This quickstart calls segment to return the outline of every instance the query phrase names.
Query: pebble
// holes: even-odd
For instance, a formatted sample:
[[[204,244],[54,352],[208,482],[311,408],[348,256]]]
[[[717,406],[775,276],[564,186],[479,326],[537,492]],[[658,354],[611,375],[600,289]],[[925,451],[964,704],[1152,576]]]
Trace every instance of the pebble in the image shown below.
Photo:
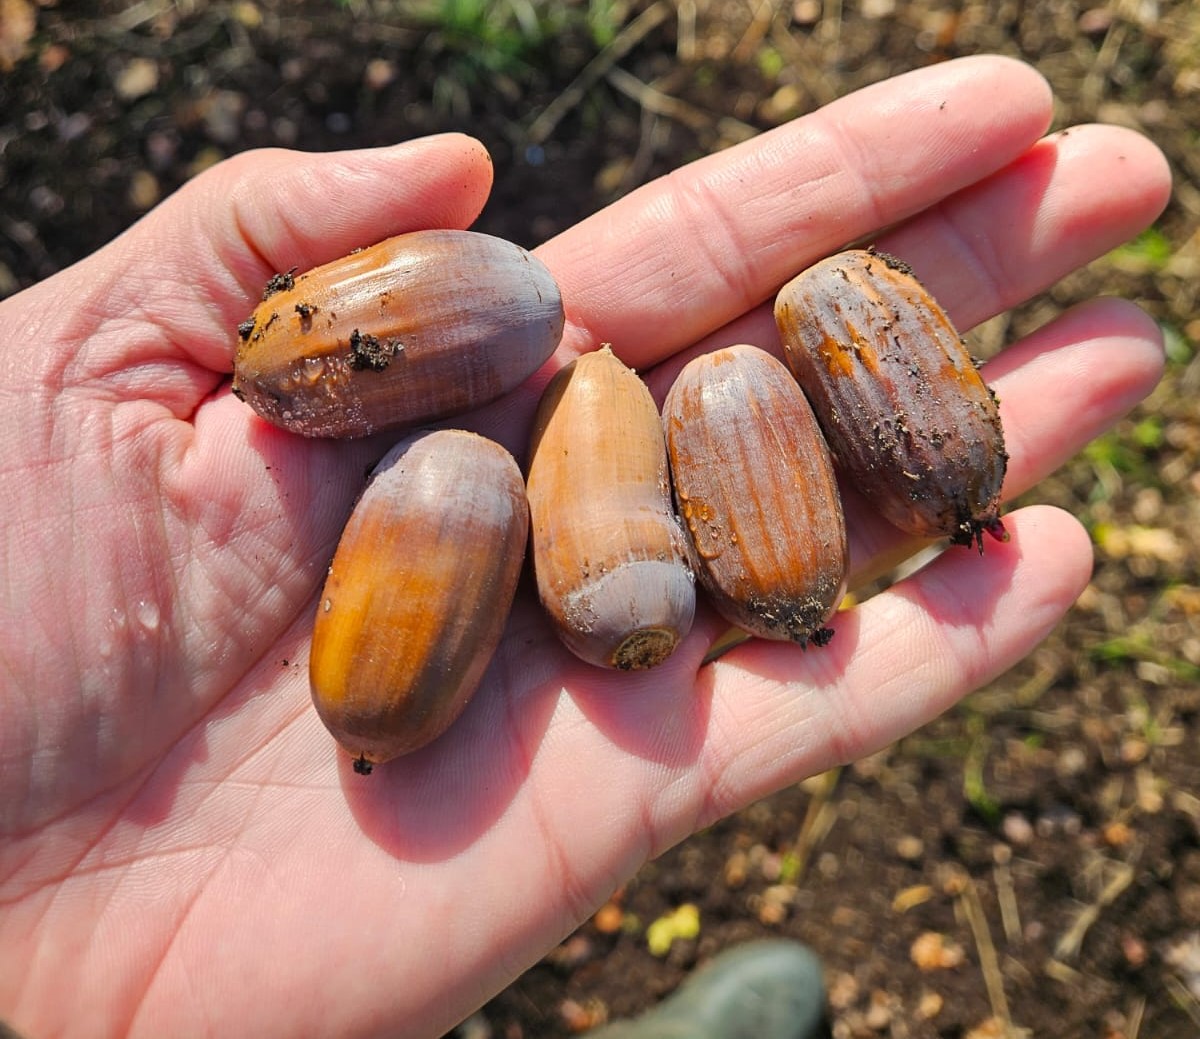
[[[246,100],[242,94],[231,90],[214,90],[200,103],[201,116],[208,138],[226,145],[232,143],[241,136],[241,118],[246,105]]]
[[[891,1025],[893,1017],[893,1010],[890,997],[887,992],[877,989],[872,992],[865,1020],[866,1027],[881,1033]]]
[[[1035,835],[1034,828],[1026,817],[1019,813],[1012,812],[1005,816],[1001,825],[1002,832],[1006,840],[1011,844],[1018,846],[1028,846],[1032,841]]]
[[[916,1017],[921,1020],[931,1020],[940,1013],[944,1005],[944,999],[939,993],[931,991],[924,991],[920,997],[914,1011]]]
[[[378,92],[392,83],[397,77],[397,68],[391,61],[381,58],[375,58],[367,62],[364,69],[363,78],[364,84],[371,92]]]
[[[114,89],[118,97],[125,102],[134,101],[153,92],[158,88],[160,79],[158,64],[149,58],[138,57],[131,60],[118,71],[114,80]]]
[[[748,878],[749,862],[748,857],[745,852],[739,850],[732,853],[726,861],[723,873],[725,885],[731,889],[739,889],[745,884]]]
[[[843,1011],[851,1007],[857,1002],[859,995],[859,985],[857,980],[852,974],[844,972],[837,972],[829,982],[827,998],[830,1008],[836,1011]]]
[[[157,178],[149,170],[138,170],[132,176],[128,191],[128,196],[131,206],[140,211],[147,211],[157,203],[161,196],[161,189]]]
[[[962,946],[938,932],[927,931],[916,937],[910,949],[910,957],[919,970],[927,972],[952,969],[962,965],[966,957]]]
[[[456,1028],[453,1034],[456,1039],[492,1039],[494,1033],[490,1024],[481,1012],[477,1012],[469,1017]]]
[[[598,999],[590,999],[582,1003],[569,998],[563,1000],[559,1007],[559,1016],[570,1032],[577,1033],[588,1031],[607,1021],[608,1014],[606,1005]]]
[[[598,932],[605,934],[615,933],[621,929],[624,921],[624,912],[621,907],[614,902],[608,901],[593,916],[593,925]]]

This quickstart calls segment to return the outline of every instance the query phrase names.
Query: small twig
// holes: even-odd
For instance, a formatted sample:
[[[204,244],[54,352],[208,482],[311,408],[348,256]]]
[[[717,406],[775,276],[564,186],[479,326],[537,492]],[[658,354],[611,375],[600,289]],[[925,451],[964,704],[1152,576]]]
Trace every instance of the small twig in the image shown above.
[[[1011,945],[1018,944],[1022,938],[1020,915],[1011,870],[1007,864],[996,864],[994,871],[997,895],[1006,941]]]
[[[842,0],[826,0],[825,11],[817,30],[821,38],[822,48],[828,52],[831,60],[835,61],[841,59],[838,53],[843,17],[843,7]]]
[[[1125,1033],[1125,1039],[1138,1039],[1145,1011],[1147,1001],[1145,996],[1140,996],[1135,1001],[1132,1009],[1128,1017]]]
[[[754,57],[772,25],[778,12],[779,0],[760,0],[756,3],[752,0],[746,0],[754,9],[754,13],[750,24],[731,52],[730,59],[734,64],[745,64]]]
[[[1123,22],[1116,22],[1107,31],[1100,48],[1080,88],[1080,100],[1088,112],[1094,110],[1103,92],[1103,84],[1111,73],[1122,45],[1128,32],[1128,26]]]
[[[633,157],[626,168],[621,179],[621,187],[625,190],[629,190],[643,181],[651,167],[655,155],[662,138],[662,118],[651,110],[643,108],[641,114],[638,145]]]
[[[982,904],[972,881],[967,877],[959,890],[960,904],[972,932],[979,958],[980,965],[994,1017],[1000,1021],[1006,1038],[1019,1034],[1014,1028],[1004,989],[1003,977]]]
[[[690,64],[695,60],[697,52],[696,37],[697,6],[694,0],[677,0],[676,6],[677,12],[677,34],[676,57],[681,64]]]
[[[1165,973],[1163,977],[1163,982],[1175,1004],[1189,1016],[1197,1026],[1200,1026],[1200,1002],[1192,992],[1189,986],[1174,973]]]
[[[825,772],[819,777],[817,787],[810,801],[802,824],[793,847],[794,866],[787,879],[789,883],[798,884],[806,872],[813,853],[830,831],[837,817],[837,807],[831,800],[842,774],[842,768],[836,767]]]
[[[740,628],[732,627],[728,629],[713,642],[701,663],[707,664],[712,662],[738,646],[749,641],[752,637],[749,633]]]
[[[1084,907],[1071,925],[1055,945],[1054,958],[1064,963],[1075,959],[1079,953],[1086,933],[1096,922],[1105,908],[1113,903],[1131,884],[1135,875],[1134,867],[1127,863],[1107,860],[1116,871],[1106,884],[1095,902]]]
[[[1084,975],[1061,961],[1052,958],[1044,962],[1043,971],[1047,976],[1065,986],[1079,988],[1084,982]]]
[[[757,129],[733,117],[726,116],[718,117],[640,80],[619,67],[613,67],[605,76],[607,82],[620,92],[634,100],[647,112],[672,119],[697,132],[713,128],[726,140],[739,141],[746,140],[758,133]]]
[[[612,41],[584,67],[568,87],[551,102],[535,119],[525,135],[529,144],[541,144],[552,134],[560,121],[581,102],[591,88],[604,78],[611,69],[651,32],[670,17],[673,8],[664,0],[657,0],[621,31]]]
[[[822,55],[820,47],[808,36],[789,31],[784,25],[777,23],[771,33],[772,42],[784,56],[792,74],[798,78],[801,84],[818,106],[832,102],[838,95],[838,88],[825,71],[829,58]]]
[[[110,27],[117,32],[130,32],[144,24],[153,20],[168,11],[172,5],[169,0],[141,0],[141,1],[112,16],[109,23]]]
[[[702,129],[712,125],[713,119],[711,115],[673,96],[660,91],[619,67],[613,67],[607,71],[604,78],[618,91],[635,101],[648,112],[675,120],[694,130]]]

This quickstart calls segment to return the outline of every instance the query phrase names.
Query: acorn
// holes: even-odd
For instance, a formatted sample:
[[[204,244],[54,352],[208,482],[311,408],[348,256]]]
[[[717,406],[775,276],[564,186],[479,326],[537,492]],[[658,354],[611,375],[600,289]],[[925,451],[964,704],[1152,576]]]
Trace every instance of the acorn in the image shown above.
[[[565,317],[559,289],[545,266],[520,246],[486,234],[455,230],[425,230],[397,236],[302,274],[286,273],[271,278],[262,302],[239,328],[232,391],[272,424],[311,437],[356,437],[444,418],[492,401],[517,386],[543,364],[560,341]]]
[[[578,657],[597,666],[626,670],[653,667],[666,659],[691,628],[695,604],[694,577],[687,563],[684,535],[673,513],[664,435],[657,407],[641,378],[604,346],[569,363],[548,384],[536,413],[527,481],[533,561],[539,597],[560,639]]]
[[[364,774],[379,763],[421,748],[442,734],[460,714],[475,691],[500,641],[517,587],[528,535],[528,510],[521,471],[512,456],[499,445],[473,433],[455,430],[418,433],[401,441],[383,458],[354,508],[337,547],[317,609],[310,658],[311,697],[322,721]]]
[[[698,581],[724,619],[761,638],[825,645],[833,633],[825,626],[845,594],[848,565],[848,538],[832,460],[812,410],[794,378],[780,361],[755,346],[736,345],[694,358],[679,374],[664,403],[663,418],[677,507],[688,535],[692,561]]]
[[[827,258],[788,282],[776,296],[775,315],[789,366],[810,401],[839,467],[882,515],[901,530],[923,537],[948,536],[953,543],[983,547],[983,531],[1003,541],[1007,536],[1000,518],[1000,496],[1007,460],[997,402],[948,317],[903,261],[872,250],[852,250]]]

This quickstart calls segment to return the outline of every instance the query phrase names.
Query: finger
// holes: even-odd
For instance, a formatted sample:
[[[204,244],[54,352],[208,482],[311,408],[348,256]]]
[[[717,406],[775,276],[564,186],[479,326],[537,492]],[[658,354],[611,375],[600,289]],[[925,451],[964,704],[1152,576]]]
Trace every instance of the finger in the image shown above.
[[[1165,359],[1161,329],[1146,313],[1130,302],[1109,297],[1088,302],[1070,310],[988,363],[983,370],[998,394],[1010,457],[1004,490],[1006,500],[1024,493],[1115,423],[1154,389],[1163,374]]]
[[[230,369],[238,322],[258,297],[268,271],[317,264],[390,234],[433,226],[464,226],[473,220],[490,187],[490,166],[480,144],[455,135],[412,142],[394,148],[313,156],[279,152],[248,153],[186,188],[119,245],[118,255],[149,284],[136,305],[109,296],[110,326],[91,335],[75,371],[108,371],[103,380],[137,401],[118,408],[112,424],[141,452],[136,465],[119,455],[115,465],[147,476],[145,510],[167,511],[171,544],[187,563],[173,579],[181,639],[179,672],[209,694],[220,690],[269,647],[281,628],[303,609],[322,579],[339,532],[379,445],[306,441],[268,425],[229,393],[223,373]],[[111,257],[98,257],[89,271],[103,284]],[[213,644],[232,649],[213,663]],[[147,265],[146,250],[156,250],[157,264]]]
[[[1082,265],[1116,247],[1153,222],[1168,201],[1171,188],[1170,171],[1161,152],[1147,138],[1122,128],[1092,125],[1047,137],[1002,171],[946,199],[880,236],[875,244],[910,264],[961,332],[1042,291]],[[661,401],[679,369],[694,355],[735,342],[752,343],[781,354],[770,302],[722,328],[646,375],[652,390]]]
[[[1170,198],[1170,172],[1159,149],[1144,137],[1115,127],[1087,126],[1046,138],[984,181],[942,200],[880,236],[876,244],[910,262],[962,331],[1051,285],[1083,263],[1108,251],[1151,223]],[[634,235],[608,253],[603,239],[583,270],[555,269],[559,281],[570,286],[578,277],[586,283],[567,293],[567,307],[575,323],[565,334],[566,354],[614,337],[615,322],[623,321],[621,300],[598,301],[591,293],[603,293],[607,269],[627,256]],[[722,326],[643,374],[659,404],[683,365],[697,354],[737,342],[751,343],[781,354],[770,301]],[[669,252],[662,268],[630,273],[631,310],[666,352],[678,345],[677,329],[698,309],[676,306]],[[502,400],[465,420],[473,428],[500,441],[523,458],[529,415],[548,376],[545,371]],[[633,195],[609,211],[622,210],[652,237],[653,225],[638,214]],[[555,252],[570,232],[540,254],[551,263],[570,262],[569,254]],[[769,291],[801,269],[797,265],[764,275],[778,278]],[[773,147],[769,133],[749,144]],[[704,161],[718,164],[729,152]],[[598,226],[593,219],[575,231]],[[644,248],[658,249],[657,240]]]
[[[773,790],[830,767],[871,754],[941,714],[963,696],[1001,674],[1029,653],[1050,631],[1083,590],[1090,575],[1092,555],[1087,535],[1074,519],[1058,510],[1039,506],[1021,510],[1010,517],[1011,540],[983,557],[968,553],[948,553],[921,572],[857,608],[837,615],[833,641],[818,652],[798,653],[794,647],[755,641],[737,648],[711,665],[712,719],[708,730],[724,737],[709,744],[700,775],[721,777],[714,789],[698,791],[700,827]]]
[[[259,299],[269,275],[295,267],[307,269],[394,234],[431,227],[466,227],[477,217],[491,187],[491,162],[481,144],[462,135],[443,135],[384,148],[320,154],[265,149],[241,154],[199,175],[102,251],[21,296],[25,311],[43,306],[54,316],[39,339],[54,338],[63,344],[62,371],[46,372],[46,378],[107,386],[125,397],[161,397],[176,413],[213,381],[194,371],[163,372],[164,363],[193,362],[209,373],[230,371],[238,324]],[[73,304],[67,311],[53,303],[67,288]],[[179,401],[171,390],[177,382]]]
[[[1076,307],[1014,346],[984,367],[984,375],[998,396],[1009,461],[1002,496],[1006,502],[1024,494],[1107,429],[1150,393],[1161,377],[1164,361],[1162,336],[1156,324],[1134,304],[1106,297]],[[902,534],[857,497],[847,494],[846,502],[851,538],[851,587],[859,587],[877,578],[930,542]]]
[[[256,280],[262,269],[272,272],[298,265],[303,269],[344,256],[352,250],[398,233],[430,228],[466,228],[477,218],[490,192],[493,172],[490,156],[480,142],[463,134],[444,134],[415,139],[393,146],[322,155],[303,155],[286,151],[259,152],[242,169],[235,159],[224,166],[212,191],[212,224],[221,228],[216,250],[228,260],[237,261],[243,248],[253,251],[265,267],[253,271]],[[226,200],[218,201],[220,187],[226,188]]]
[[[1148,226],[1162,211],[1170,198],[1171,176],[1165,157],[1153,143],[1133,131],[1114,126],[1088,125],[1067,129],[1042,140],[1005,170],[956,194],[885,236],[880,247],[906,259],[937,299],[947,301],[957,328],[968,329],[1052,286],[1060,278],[1124,242]]]
[[[1134,304],[1114,298],[1102,298],[1079,305],[1011,347],[985,366],[984,374],[997,393],[1009,459],[1002,496],[1007,503],[1024,494],[1108,429],[1154,389],[1161,377],[1165,358],[1161,333],[1155,322]],[[865,588],[935,542],[905,534],[882,518],[853,487],[843,482],[841,488],[849,532],[851,560],[848,584],[851,591]]]
[[[430,228],[466,228],[477,218],[490,192],[493,176],[490,158],[480,142],[462,135],[452,134],[418,139],[387,148],[312,156],[280,151],[253,154],[243,163],[232,161],[214,173],[214,185],[206,186],[206,209],[199,216],[210,228],[208,262],[214,271],[229,270],[241,292],[224,287],[213,303],[220,305],[226,331],[260,298],[265,279],[275,272],[314,267],[396,234]],[[228,371],[233,343],[227,340],[206,361]]]
[[[988,56],[948,62],[871,86],[743,145],[699,161],[636,192],[543,247],[539,254],[562,283],[569,321],[568,354],[609,340],[629,363],[641,368],[691,343],[767,298],[791,274],[845,243],[925,209],[954,192],[991,175],[1023,154],[1045,131],[1052,111],[1047,85],[1033,69],[1008,59]]]

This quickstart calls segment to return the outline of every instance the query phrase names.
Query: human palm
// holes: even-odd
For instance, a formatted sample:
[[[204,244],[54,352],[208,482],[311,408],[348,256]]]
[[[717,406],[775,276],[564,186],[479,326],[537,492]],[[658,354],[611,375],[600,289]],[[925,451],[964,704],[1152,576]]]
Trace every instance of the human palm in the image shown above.
[[[555,642],[526,584],[478,696],[448,734],[420,752],[358,777],[315,717],[307,688],[307,644],[317,590],[365,470],[388,442],[310,442],[267,426],[228,392],[234,333],[273,271],[314,266],[393,233],[473,222],[490,188],[490,166],[478,143],[452,135],[375,151],[318,156],[250,152],[199,177],[121,238],[74,268],[0,304],[0,486],[4,497],[0,652],[0,1016],[31,1035],[437,1036],[536,960],[651,855],[759,796],[898,739],[1025,655],[1069,607],[1090,573],[1087,537],[1068,514],[1034,506],[1005,517],[1013,538],[980,556],[957,548],[889,591],[839,615],[832,645],[815,651],[753,641],[704,664],[724,624],[702,608],[691,636],[665,665],[648,673],[610,674],[581,665]],[[956,61],[878,85],[642,189],[539,250],[563,289],[568,325],[555,365],[606,341],[661,394],[690,353],[737,341],[778,346],[767,300],[787,277],[849,241],[868,238],[909,262],[964,330],[1007,308],[1133,234],[1158,215],[1169,184],[1154,146],[1127,131],[1089,126],[1044,139],[1051,101],[1037,74],[1008,60]],[[1021,493],[1140,400],[1158,379],[1162,352],[1155,327],[1135,307],[1110,299],[1075,308],[987,365],[1000,398],[1011,460],[1005,496]],[[495,437],[522,459],[529,418],[550,366],[516,393],[455,423]],[[854,573],[862,577],[913,546],[848,496]]]

